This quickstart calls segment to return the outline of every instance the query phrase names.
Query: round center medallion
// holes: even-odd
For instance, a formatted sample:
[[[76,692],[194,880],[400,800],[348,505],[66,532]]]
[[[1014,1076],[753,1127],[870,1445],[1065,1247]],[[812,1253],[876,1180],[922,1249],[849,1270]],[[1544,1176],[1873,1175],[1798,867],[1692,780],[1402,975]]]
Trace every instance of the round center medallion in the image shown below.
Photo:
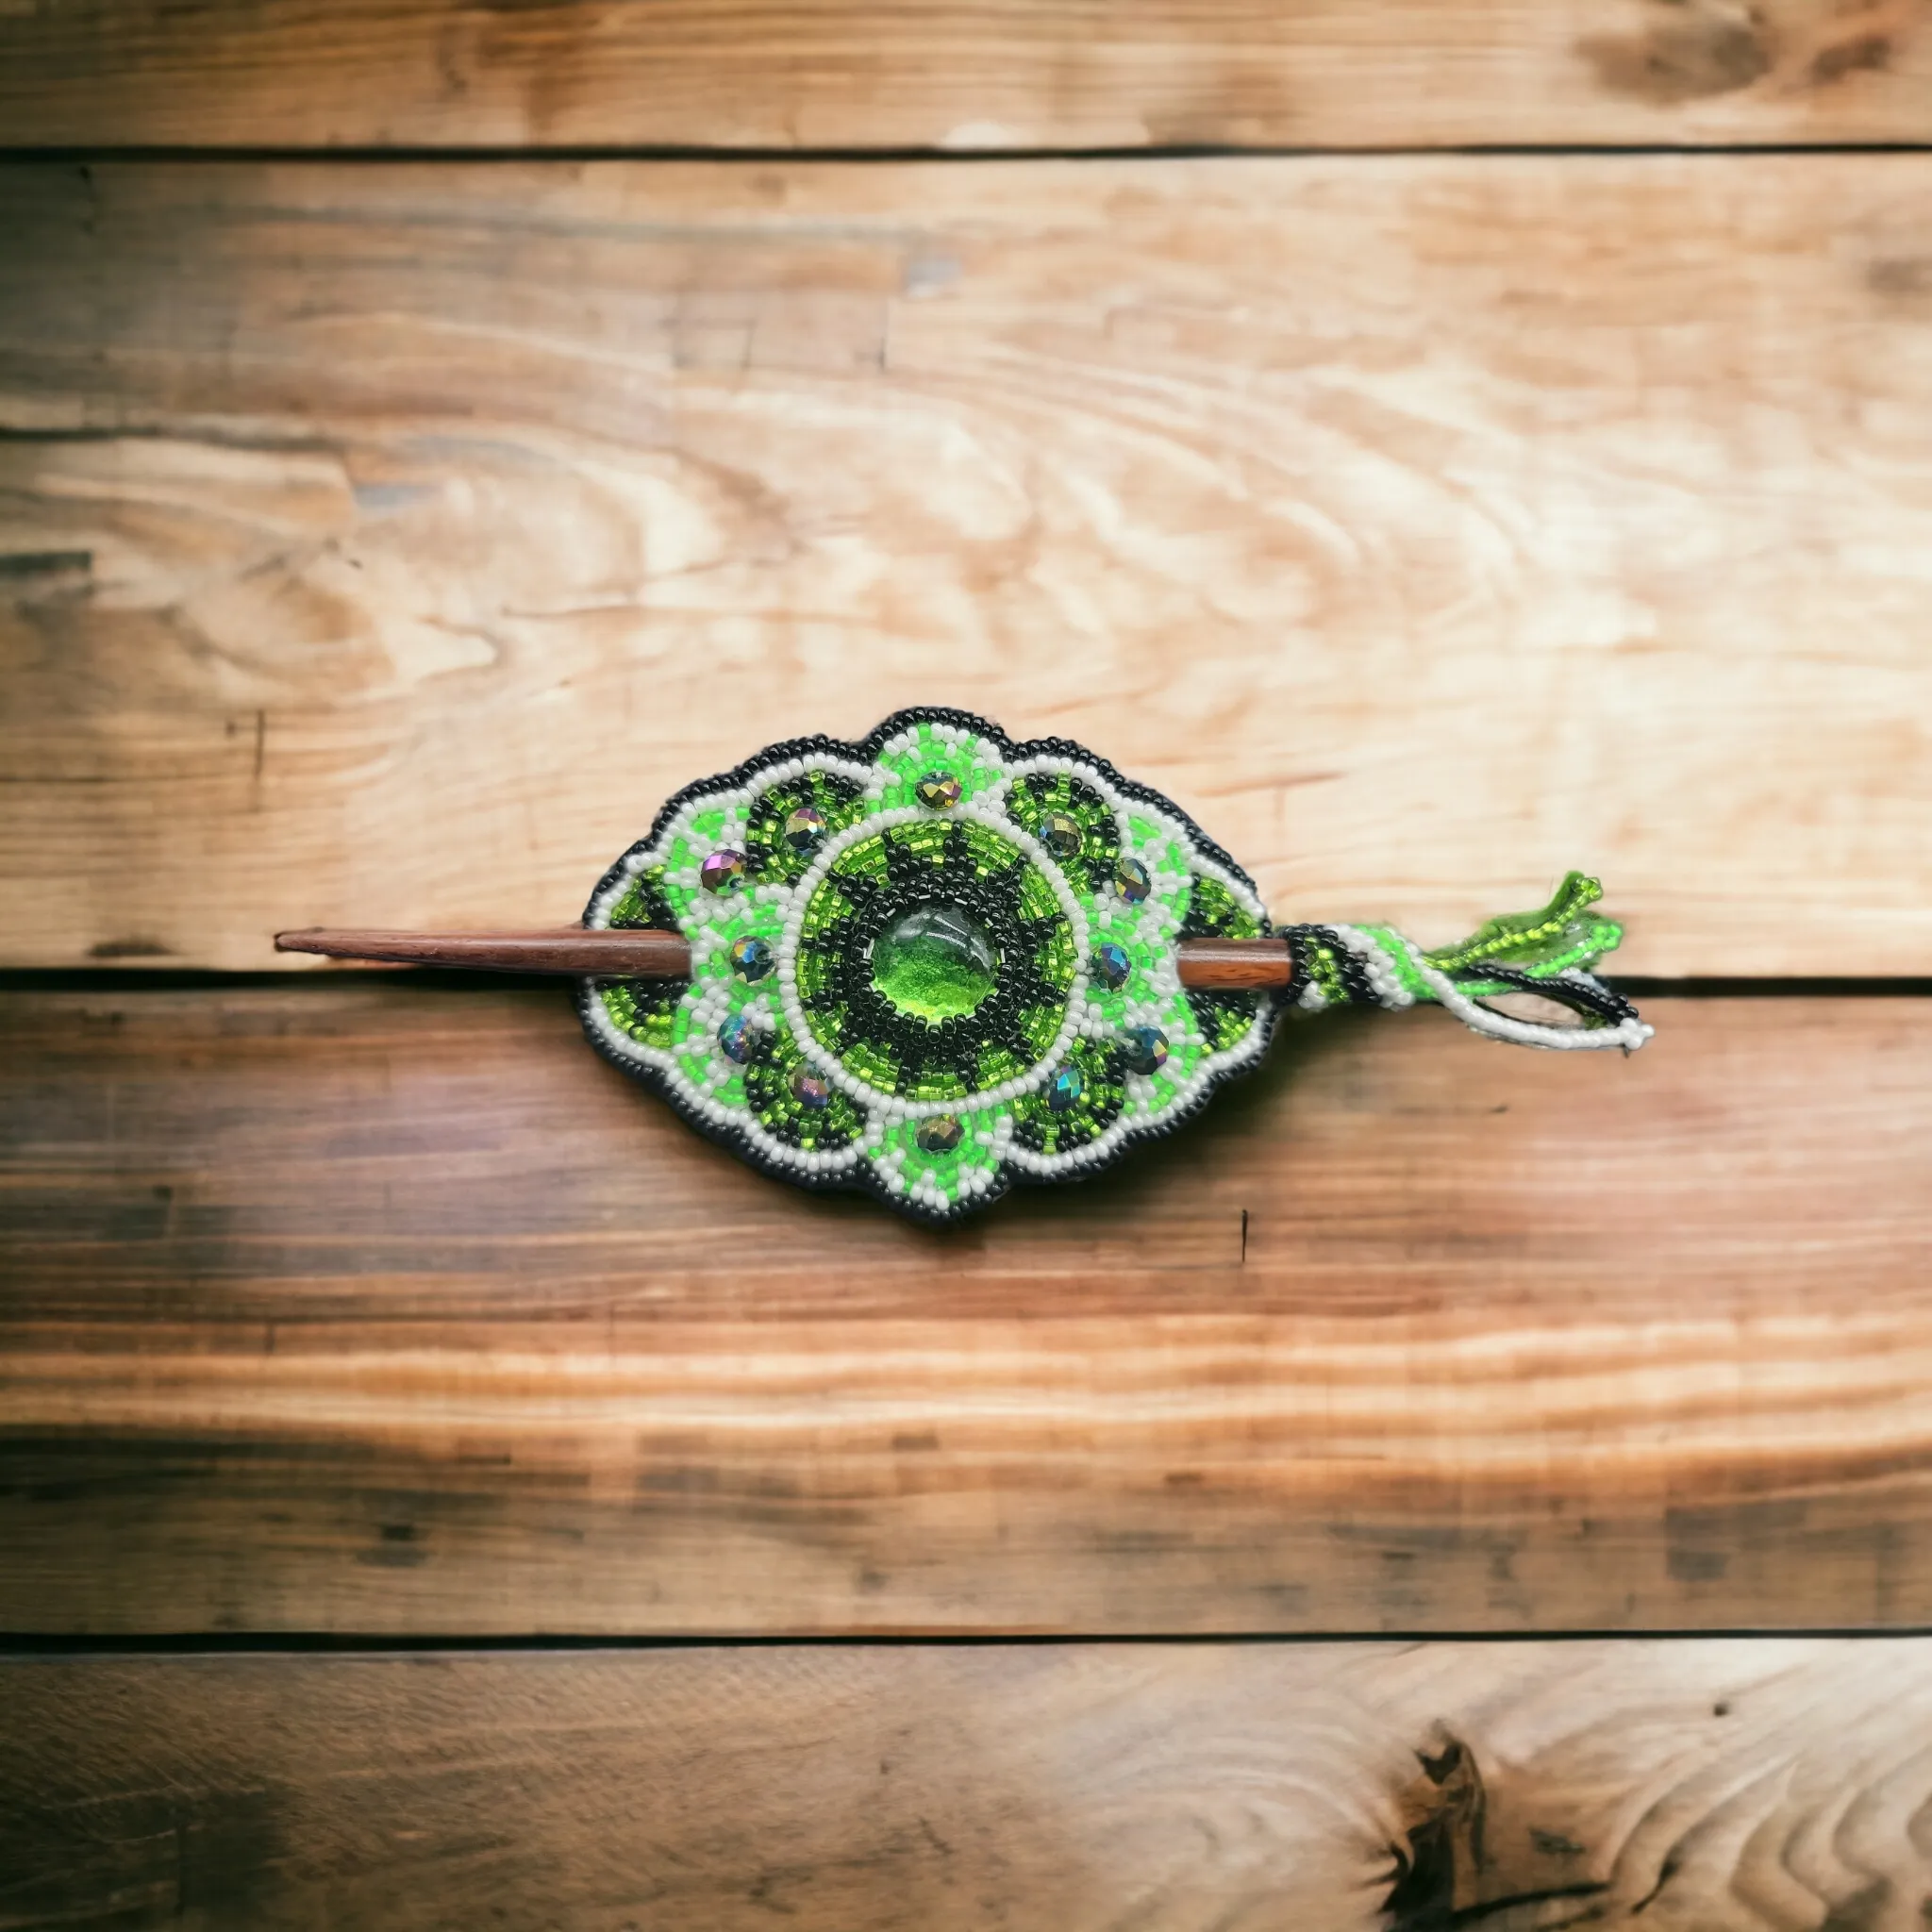
[[[935,1116],[971,1095],[1027,1077],[1058,1049],[1085,948],[1056,884],[1041,864],[1000,829],[972,818],[934,812],[860,831],[823,864],[780,944],[780,997],[820,1071]]]
[[[998,956],[985,929],[964,908],[952,903],[922,906],[896,920],[872,942],[871,984],[895,1010],[930,1024],[973,1013],[995,990],[998,982]]]

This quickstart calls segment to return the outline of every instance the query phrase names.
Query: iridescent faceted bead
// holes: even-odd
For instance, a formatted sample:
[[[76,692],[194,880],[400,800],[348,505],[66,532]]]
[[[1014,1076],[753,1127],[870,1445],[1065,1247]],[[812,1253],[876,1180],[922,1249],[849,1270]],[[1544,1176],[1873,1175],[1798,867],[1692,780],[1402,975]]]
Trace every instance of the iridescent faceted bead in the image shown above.
[[[1068,1064],[1060,1067],[1047,1090],[1047,1103],[1051,1110],[1058,1112],[1067,1112],[1078,1103],[1084,1091],[1084,1080],[1077,1067]]]
[[[1039,836],[1042,843],[1058,858],[1069,858],[1078,856],[1082,848],[1083,837],[1079,822],[1065,812],[1055,812],[1047,815],[1039,827]]]
[[[1125,983],[1131,970],[1131,961],[1124,948],[1113,941],[1105,941],[1094,949],[1091,964],[1094,977],[1108,988],[1116,990]]]
[[[708,891],[718,895],[736,889],[742,884],[745,869],[745,859],[742,851],[724,847],[711,853],[702,862],[700,869],[700,884]]]
[[[1114,879],[1115,889],[1121,898],[1130,903],[1139,903],[1146,899],[1151,890],[1151,876],[1145,866],[1137,859],[1124,857],[1117,861]]]
[[[963,1129],[959,1121],[954,1116],[941,1115],[926,1118],[921,1122],[915,1136],[918,1146],[928,1154],[949,1153],[959,1145],[963,1137]]]
[[[783,837],[787,845],[796,854],[804,855],[814,851],[823,841],[826,830],[825,815],[815,807],[805,806],[792,810],[786,818],[783,827]]]
[[[734,974],[746,982],[757,982],[768,976],[775,965],[775,954],[769,942],[761,939],[746,936],[735,941],[730,949],[730,959]]]
[[[791,1093],[799,1106],[810,1110],[823,1109],[830,1104],[831,1091],[827,1082],[813,1072],[801,1068],[792,1074],[790,1084]]]
[[[1124,1056],[1130,1070],[1139,1074],[1153,1074],[1167,1061],[1170,1050],[1168,1039],[1162,1030],[1149,1025],[1127,1030],[1124,1036]]]
[[[720,1051],[734,1063],[742,1064],[749,1060],[756,1046],[756,1031],[743,1014],[733,1014],[719,1026],[717,1037]]]
[[[917,781],[916,794],[921,804],[935,810],[950,809],[959,802],[962,792],[960,779],[943,771],[925,774]]]

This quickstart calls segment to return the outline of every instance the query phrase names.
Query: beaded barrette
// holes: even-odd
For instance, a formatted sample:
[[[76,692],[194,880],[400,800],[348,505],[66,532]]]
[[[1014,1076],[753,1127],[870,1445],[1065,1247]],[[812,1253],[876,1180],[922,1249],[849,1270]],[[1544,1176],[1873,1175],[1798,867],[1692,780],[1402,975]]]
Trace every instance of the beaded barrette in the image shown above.
[[[1652,1033],[1630,1004],[1588,971],[1621,940],[1620,926],[1591,912],[1601,887],[1574,872],[1541,911],[1492,920],[1462,943],[1425,951],[1384,925],[1271,924],[1248,876],[1172,802],[1063,739],[1015,744],[987,721],[953,709],[899,711],[858,744],[816,737],[773,745],[729,773],[687,787],[595,887],[579,928],[542,933],[443,935],[315,931],[279,935],[282,950],[579,975],[578,1009],[592,1045],[757,1168],[810,1188],[865,1188],[916,1217],[947,1222],[999,1197],[1011,1184],[1087,1175],[1195,1113],[1219,1083],[1259,1060],[1280,1008],[1439,1003],[1477,1032],[1515,1043],[1562,1049],[1640,1046]],[[1576,1024],[1551,1025],[1496,1010],[1488,1000],[1526,991],[1569,1008]]]

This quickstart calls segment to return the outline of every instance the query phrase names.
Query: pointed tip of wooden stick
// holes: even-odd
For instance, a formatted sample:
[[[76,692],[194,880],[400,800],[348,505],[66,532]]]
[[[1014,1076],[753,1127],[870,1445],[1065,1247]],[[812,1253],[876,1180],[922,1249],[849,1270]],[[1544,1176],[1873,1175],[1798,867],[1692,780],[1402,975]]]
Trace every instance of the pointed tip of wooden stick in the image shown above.
[[[557,929],[515,932],[425,933],[363,929],[304,928],[275,935],[276,951],[385,963],[592,977],[688,978],[691,961],[690,945],[681,934],[656,930],[588,930],[580,925]]]

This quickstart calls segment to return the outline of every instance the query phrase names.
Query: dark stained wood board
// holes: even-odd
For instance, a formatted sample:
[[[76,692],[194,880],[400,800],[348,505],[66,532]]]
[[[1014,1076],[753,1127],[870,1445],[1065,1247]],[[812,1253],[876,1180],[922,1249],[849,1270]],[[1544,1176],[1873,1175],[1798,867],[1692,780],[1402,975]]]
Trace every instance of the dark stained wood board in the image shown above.
[[[757,1649],[388,1657],[253,1656],[0,1662],[0,1906],[11,1925],[257,1931],[377,1924],[406,1932],[494,1924],[738,1932],[781,1924],[808,1932],[945,1932],[999,1925],[1072,1932],[1428,1932],[1476,1924],[1499,1932],[1586,1925],[1639,1932],[1893,1932],[1931,1917],[1932,1641],[1911,1640]]]
[[[309,924],[454,929],[563,924],[670,792],[787,735],[863,732],[899,704],[961,702],[1024,735],[1067,733],[1174,796],[1256,874],[1276,919],[1390,919],[1430,945],[1542,898],[1570,865],[1601,874],[1631,927],[1624,969],[1657,974],[1923,974],[1932,970],[1932,591],[1923,565],[1932,497],[1932,279],[1925,272],[1932,154],[1336,158],[947,164],[42,165],[0,170],[0,963],[273,966],[272,933]]]
[[[46,0],[0,11],[0,141],[9,145],[236,147],[615,146],[985,150],[1247,145],[1339,148],[1490,144],[1730,143],[1923,141],[1932,124],[1932,40],[1921,0],[1122,0],[1122,4],[856,6],[852,0],[787,0],[757,7],[703,0],[571,0],[474,8],[458,0]]]
[[[805,1196],[740,1167],[590,1053],[562,989],[416,985],[369,974],[236,989],[12,992],[0,1006],[0,1629],[48,1634],[301,1630],[417,1634],[1485,1630],[1899,1626],[1932,1622],[1932,1004],[1907,997],[1653,1000],[1657,1040],[1632,1058],[1527,1054],[1475,1039],[1438,1011],[1308,1020],[1185,1135],[1089,1186],[1025,1193],[951,1235],[918,1229],[862,1201]]]

